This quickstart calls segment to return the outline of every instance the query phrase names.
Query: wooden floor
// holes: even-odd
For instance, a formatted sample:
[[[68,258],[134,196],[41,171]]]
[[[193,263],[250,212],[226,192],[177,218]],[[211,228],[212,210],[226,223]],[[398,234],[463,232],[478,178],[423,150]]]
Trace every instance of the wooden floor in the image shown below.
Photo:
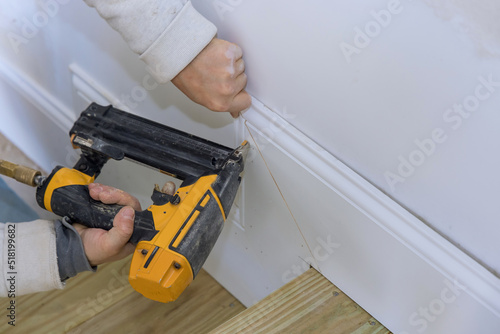
[[[8,325],[6,321],[0,321],[0,333],[61,333],[207,333],[246,308],[224,289],[211,277],[202,270],[194,281],[175,302],[166,304],[156,302],[145,298],[131,288],[127,280],[129,268],[130,258],[100,266],[97,273],[83,273],[69,280],[64,289],[16,297],[17,312],[15,329]],[[10,299],[0,298],[0,309],[6,310]]]
[[[311,269],[255,305],[247,309],[203,270],[177,301],[167,304],[158,303],[147,299],[132,289],[128,282],[130,257],[117,262],[100,266],[97,273],[83,273],[69,280],[64,289],[16,297],[16,327],[8,326],[6,314],[10,299],[0,298],[0,322],[0,333],[38,333],[42,334],[59,333],[107,333],[228,334],[238,333],[335,334],[386,334],[390,332],[315,270]],[[0,156],[18,162],[28,159],[0,135]],[[29,200],[32,189],[24,197]]]
[[[280,333],[293,334],[297,333],[321,334],[325,333],[340,334],[386,334],[391,333],[314,269],[305,273],[253,306],[247,309],[203,270],[176,302],[165,304],[155,302],[145,298],[130,287],[127,280],[130,258],[116,262],[101,266],[97,273],[83,273],[69,280],[65,289],[16,297],[16,327],[8,326],[6,319],[0,323],[0,333],[148,333],[187,334]],[[6,310],[9,302],[8,298],[0,298],[0,309]]]
[[[351,299],[314,269],[310,269],[306,272],[234,318],[213,330],[210,334],[231,334],[235,333],[258,334],[307,334],[386,334],[390,333],[386,328],[355,303]]]

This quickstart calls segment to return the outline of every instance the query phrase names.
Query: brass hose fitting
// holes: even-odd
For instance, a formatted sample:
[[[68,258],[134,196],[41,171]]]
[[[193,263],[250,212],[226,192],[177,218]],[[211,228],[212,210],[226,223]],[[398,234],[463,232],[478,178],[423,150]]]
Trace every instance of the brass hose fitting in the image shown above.
[[[35,187],[38,185],[40,178],[41,172],[25,166],[15,164],[4,160],[0,160],[0,174],[2,174],[12,178],[22,183]]]

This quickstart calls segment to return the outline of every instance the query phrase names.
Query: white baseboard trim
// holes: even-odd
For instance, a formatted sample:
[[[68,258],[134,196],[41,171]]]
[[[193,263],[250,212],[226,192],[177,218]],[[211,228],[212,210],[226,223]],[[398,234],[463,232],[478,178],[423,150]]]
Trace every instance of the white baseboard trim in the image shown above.
[[[68,132],[75,121],[73,112],[68,108],[59,100],[53,96],[37,83],[19,69],[5,62],[5,60],[0,60],[0,77],[28,101],[31,103],[43,113],[54,123],[65,132]]]
[[[426,270],[435,272],[451,282],[458,281],[467,288],[466,293],[497,318],[496,323],[487,325],[483,328],[491,328],[500,324],[500,279],[394,201],[341,162],[260,102],[254,99],[252,111],[245,113],[243,117],[252,131],[270,142],[291,159],[354,207],[399,244],[398,248],[409,250],[412,255],[406,257],[405,262],[409,267],[419,265],[424,261]],[[342,280],[333,265],[318,265],[312,264],[334,283]],[[433,275],[423,275],[414,279],[418,287],[443,286],[443,280],[436,281]],[[371,307],[368,312],[379,315],[381,321],[390,324],[395,315]],[[387,268],[380,266],[381,273],[370,272],[365,274],[375,277],[383,278],[387,274],[383,272]],[[412,300],[404,299],[409,296],[401,295],[400,304],[411,304]],[[384,281],[373,280],[373,287],[384,286]],[[357,302],[365,308],[363,297],[358,297]],[[452,318],[456,321],[462,321],[464,314],[456,314],[459,318]],[[402,331],[402,327],[398,326],[391,330]],[[413,309],[418,310],[422,305],[415,304]],[[427,333],[434,333],[430,324]],[[390,281],[398,281],[398,277],[391,277]],[[429,300],[433,300],[433,296],[429,294]],[[378,259],[382,264],[385,259]]]

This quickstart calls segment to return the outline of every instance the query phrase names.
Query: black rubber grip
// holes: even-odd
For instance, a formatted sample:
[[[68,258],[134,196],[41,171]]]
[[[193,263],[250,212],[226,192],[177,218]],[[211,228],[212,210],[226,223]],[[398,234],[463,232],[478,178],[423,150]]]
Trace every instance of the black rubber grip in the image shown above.
[[[109,230],[113,227],[113,222],[115,215],[124,207],[119,205],[109,205],[95,200],[90,197],[88,186],[84,185],[71,185],[58,188],[53,191],[51,199],[51,204],[52,212],[60,216],[65,216],[69,218],[72,223],[78,223],[91,228],[99,228]],[[151,240],[158,232],[155,228],[153,217],[150,211],[146,210],[141,212],[135,211],[134,230],[130,242],[136,244],[142,240]]]

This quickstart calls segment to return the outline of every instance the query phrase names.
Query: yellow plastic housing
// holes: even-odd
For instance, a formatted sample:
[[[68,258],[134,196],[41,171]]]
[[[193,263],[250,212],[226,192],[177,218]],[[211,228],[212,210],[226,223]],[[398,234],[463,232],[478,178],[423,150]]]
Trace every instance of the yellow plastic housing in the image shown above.
[[[133,256],[128,280],[134,289],[150,299],[165,303],[176,300],[179,296],[193,280],[193,273],[191,265],[184,256],[170,249],[169,245],[179,245],[196,218],[197,206],[203,206],[209,201],[205,199],[208,190],[217,201],[224,220],[226,219],[222,206],[211,186],[216,179],[217,175],[202,176],[195,184],[179,188],[177,192],[181,200],[179,204],[175,205],[169,203],[160,206],[152,205],[148,209],[153,215],[156,230],[159,231],[152,240],[139,242]]]
[[[65,168],[61,168],[53,175],[49,183],[46,188],[44,196],[44,203],[45,209],[52,212],[51,202],[53,193],[56,189],[72,185],[87,185],[95,181],[95,176],[90,176],[79,171],[74,169]]]

